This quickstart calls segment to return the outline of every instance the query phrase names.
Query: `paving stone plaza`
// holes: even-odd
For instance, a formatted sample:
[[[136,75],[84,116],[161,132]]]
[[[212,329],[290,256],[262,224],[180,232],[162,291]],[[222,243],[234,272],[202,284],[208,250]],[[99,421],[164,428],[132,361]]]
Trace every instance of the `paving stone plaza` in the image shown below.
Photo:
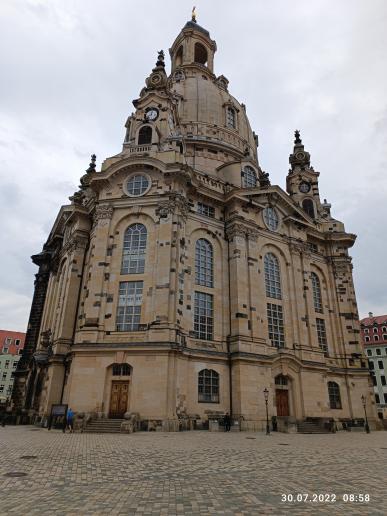
[[[184,432],[178,433],[142,432],[129,435],[115,434],[70,434],[27,426],[8,426],[0,429],[1,458],[0,463],[0,514],[31,515],[189,515],[220,514],[224,515],[293,514],[387,514],[387,432],[326,434],[322,435],[236,433]],[[370,495],[369,503],[343,501],[343,495]],[[318,502],[313,499],[314,495],[325,495],[330,501]],[[294,501],[281,502],[284,494]]]

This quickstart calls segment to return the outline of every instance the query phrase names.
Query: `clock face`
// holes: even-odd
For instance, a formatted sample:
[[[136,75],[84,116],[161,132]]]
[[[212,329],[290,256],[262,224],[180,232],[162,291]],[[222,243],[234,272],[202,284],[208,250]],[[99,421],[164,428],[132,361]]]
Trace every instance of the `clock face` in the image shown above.
[[[304,181],[300,183],[299,188],[300,192],[304,193],[308,193],[309,192],[311,187],[310,184]]]
[[[150,108],[146,113],[146,119],[152,121],[156,120],[158,116],[158,110],[155,108]]]

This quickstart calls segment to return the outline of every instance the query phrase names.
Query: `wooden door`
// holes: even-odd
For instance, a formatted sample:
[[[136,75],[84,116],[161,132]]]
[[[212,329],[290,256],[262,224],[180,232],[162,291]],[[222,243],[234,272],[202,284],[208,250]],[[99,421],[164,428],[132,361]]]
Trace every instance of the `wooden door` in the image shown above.
[[[278,389],[276,391],[276,400],[277,416],[289,416],[289,397],[288,390],[284,390]]]
[[[113,381],[112,384],[109,417],[114,418],[122,418],[127,410],[128,400],[129,386],[129,382],[117,381]]]

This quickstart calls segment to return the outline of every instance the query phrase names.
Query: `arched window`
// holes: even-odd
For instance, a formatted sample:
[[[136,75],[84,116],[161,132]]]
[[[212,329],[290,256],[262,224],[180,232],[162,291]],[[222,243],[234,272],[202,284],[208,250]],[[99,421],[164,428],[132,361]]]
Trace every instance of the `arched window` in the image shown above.
[[[194,61],[201,64],[205,65],[207,61],[208,57],[206,48],[200,43],[195,43],[194,54]]]
[[[112,375],[115,376],[129,376],[131,373],[131,369],[128,363],[114,363],[113,366],[112,371]]]
[[[280,270],[279,263],[277,257],[272,253],[267,253],[264,258],[264,269],[265,277],[266,293],[267,297],[278,299],[282,299],[281,289]]]
[[[198,375],[198,402],[219,403],[219,375],[216,371],[212,370],[205,369],[200,371]]]
[[[257,183],[257,178],[255,170],[251,167],[250,166],[246,166],[243,171],[242,173],[243,181],[243,187],[247,188],[252,187],[256,187]]]
[[[275,377],[275,385],[287,386],[288,384],[288,378],[285,376],[281,374]]]
[[[310,199],[304,199],[302,203],[302,207],[305,212],[312,218],[315,218],[315,214],[314,205],[313,201]]]
[[[323,313],[322,297],[321,292],[321,285],[320,280],[316,273],[312,272],[311,274],[312,284],[313,300],[314,304],[314,308],[316,312]]]
[[[176,53],[175,58],[175,67],[177,67],[181,65],[183,60],[183,48],[184,47],[180,46]]]
[[[335,382],[328,382],[328,389],[330,408],[333,409],[340,409],[342,408],[341,401],[340,390],[339,385]]]
[[[144,126],[140,128],[138,135],[138,145],[152,144],[152,128],[149,126]]]
[[[209,287],[213,287],[213,248],[210,242],[205,239],[200,239],[196,241],[195,254],[195,284]]]
[[[121,274],[140,274],[144,273],[145,265],[145,258],[147,239],[147,232],[146,227],[142,224],[134,224],[129,226],[125,232],[124,239],[122,261]]]
[[[233,107],[228,106],[226,110],[226,125],[227,127],[235,129],[236,127],[236,113]]]

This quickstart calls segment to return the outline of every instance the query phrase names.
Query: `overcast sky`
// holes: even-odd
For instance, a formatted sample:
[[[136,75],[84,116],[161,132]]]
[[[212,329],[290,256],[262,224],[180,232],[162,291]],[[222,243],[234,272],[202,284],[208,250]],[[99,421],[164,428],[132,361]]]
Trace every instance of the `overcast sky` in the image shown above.
[[[125,121],[156,59],[157,50],[167,50],[191,14],[192,3],[196,1],[198,23],[209,30],[218,47],[215,57],[215,74],[228,77],[230,92],[241,102],[245,103],[250,121],[260,140],[259,157],[262,168],[270,174],[272,183],[284,188],[294,131],[298,127],[314,168],[320,172],[320,194],[331,202],[333,216],[344,222],[347,230],[359,236],[351,253],[354,260],[354,275],[360,314],[387,314],[387,239],[384,235],[387,217],[387,1],[382,0],[164,0],[0,0],[0,257],[0,328],[26,331],[36,269],[28,257],[41,250],[60,207],[76,189],[93,152],[97,153],[98,167],[102,160],[121,151]]]

